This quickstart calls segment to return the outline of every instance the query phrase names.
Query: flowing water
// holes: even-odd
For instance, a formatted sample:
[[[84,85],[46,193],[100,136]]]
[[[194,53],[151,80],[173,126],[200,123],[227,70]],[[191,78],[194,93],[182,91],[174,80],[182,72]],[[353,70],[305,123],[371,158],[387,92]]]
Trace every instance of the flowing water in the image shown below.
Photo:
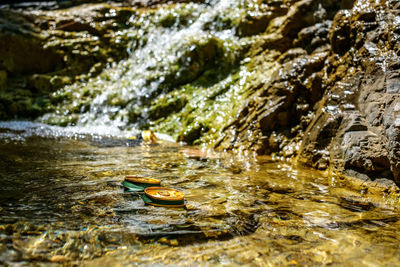
[[[339,179],[313,170],[293,166],[266,158],[236,158],[232,155],[219,154],[193,147],[187,147],[165,141],[157,145],[146,145],[128,138],[137,132],[122,132],[118,130],[94,128],[63,128],[27,122],[0,123],[0,264],[14,266],[63,264],[67,265],[82,264],[102,266],[107,265],[185,265],[234,266],[238,265],[271,266],[281,265],[300,266],[357,266],[394,266],[400,263],[398,240],[400,236],[400,215],[396,206],[397,200],[368,195],[366,191],[343,186]],[[120,183],[127,174],[159,178],[163,185],[178,189],[185,193],[186,209],[145,206],[138,194],[125,192]]]
[[[184,136],[186,141],[212,144],[219,136],[223,126],[229,123],[252,89],[267,83],[277,64],[272,51],[270,58],[244,58],[245,52],[260,37],[255,34],[264,31],[271,14],[270,7],[280,5],[281,1],[238,0],[210,0],[203,3],[179,4],[137,11],[116,34],[117,38],[129,40],[128,59],[111,63],[99,76],[78,82],[53,93],[51,99],[54,108],[38,121],[69,126],[65,128],[21,121],[0,123],[0,265],[22,266],[31,265],[53,266],[58,264],[99,266],[112,265],[174,266],[179,265],[200,266],[280,266],[394,266],[400,264],[398,241],[400,236],[400,217],[397,198],[382,192],[375,195],[364,187],[348,186],[346,180],[327,174],[262,157],[256,158],[218,153],[165,141],[157,145],[147,145],[129,138],[138,134],[137,128],[148,127],[176,136]],[[126,174],[160,178],[162,185],[178,189],[185,193],[186,209],[145,206],[138,193],[125,192],[121,185]],[[116,10],[108,8],[105,17],[116,17]],[[247,22],[262,23],[258,32],[255,25]]]
[[[212,143],[219,137],[222,126],[230,121],[244,101],[252,82],[263,80],[267,83],[269,73],[273,72],[273,64],[260,64],[259,71],[264,75],[259,78],[258,73],[247,66],[251,59],[244,57],[244,53],[259,37],[246,35],[243,31],[245,18],[265,20],[271,13],[269,6],[254,0],[231,1],[227,0],[213,0],[199,3],[176,4],[155,9],[141,9],[134,13],[115,34],[116,42],[126,41],[129,57],[119,62],[111,62],[103,72],[87,81],[77,82],[53,93],[51,99],[53,106],[50,112],[39,118],[41,122],[60,125],[76,125],[80,126],[107,125],[123,128],[144,128],[151,127],[156,131],[168,133],[175,138],[180,135],[189,136],[198,131],[204,133],[200,143]],[[111,9],[104,17],[117,17],[117,10]],[[187,137],[191,143],[200,137],[195,134],[195,138]]]

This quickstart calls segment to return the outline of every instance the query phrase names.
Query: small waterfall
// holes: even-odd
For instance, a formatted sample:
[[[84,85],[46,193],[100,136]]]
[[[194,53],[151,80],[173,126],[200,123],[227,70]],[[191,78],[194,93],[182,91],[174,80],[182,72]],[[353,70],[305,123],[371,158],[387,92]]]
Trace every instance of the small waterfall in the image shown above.
[[[68,125],[89,126],[104,125],[123,129],[130,128],[150,128],[176,136],[182,131],[191,131],[192,127],[197,131],[210,131],[215,134],[218,127],[214,127],[213,123],[220,124],[228,122],[241,98],[240,93],[243,89],[249,74],[245,65],[239,65],[240,60],[243,60],[243,51],[252,42],[253,38],[240,36],[239,28],[241,22],[249,11],[258,12],[259,1],[233,0],[212,0],[204,4],[192,3],[171,5],[149,10],[140,10],[130,17],[127,23],[129,27],[116,32],[123,38],[130,38],[130,46],[126,48],[130,55],[126,60],[111,63],[100,75],[85,82],[79,82],[55,92],[52,97],[59,100],[54,112],[42,116],[39,121],[57,125],[62,121]]]

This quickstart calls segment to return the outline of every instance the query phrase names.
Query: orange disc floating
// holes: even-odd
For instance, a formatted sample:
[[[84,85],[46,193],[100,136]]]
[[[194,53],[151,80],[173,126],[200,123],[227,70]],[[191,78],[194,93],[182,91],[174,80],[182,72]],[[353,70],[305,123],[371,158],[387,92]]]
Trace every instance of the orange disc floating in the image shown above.
[[[161,187],[149,187],[144,190],[145,194],[143,198],[146,204],[155,205],[153,206],[175,207],[183,207],[184,205],[184,194],[181,192],[177,190],[171,188]]]
[[[130,175],[126,175],[128,176],[125,176],[125,181],[132,182],[132,183],[136,183],[153,185],[160,185],[160,180],[152,178],[146,177],[139,177]]]
[[[122,183],[124,187],[130,191],[143,191],[145,188],[150,187],[159,186],[160,184],[160,180],[152,178],[144,177],[140,177],[129,175],[127,177],[126,175],[124,182]]]

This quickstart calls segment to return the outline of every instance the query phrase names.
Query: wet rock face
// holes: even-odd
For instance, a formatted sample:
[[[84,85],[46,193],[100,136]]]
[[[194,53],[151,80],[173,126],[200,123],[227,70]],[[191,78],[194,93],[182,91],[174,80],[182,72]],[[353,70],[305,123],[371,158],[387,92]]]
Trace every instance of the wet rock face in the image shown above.
[[[358,1],[350,11],[350,46],[341,45],[343,50],[333,50],[347,70],[343,78],[337,80],[329,92],[335,90],[342,100],[337,106],[341,121],[337,131],[332,133],[332,138],[328,148],[330,152],[330,162],[332,167],[347,172],[354,170],[365,174],[371,178],[392,178],[399,184],[398,147],[398,127],[396,123],[398,117],[396,112],[399,88],[399,78],[398,53],[393,43],[393,28],[395,19],[398,15],[395,9],[394,1],[385,5],[377,5],[364,1]],[[307,151],[307,143],[303,143],[303,151]],[[329,95],[325,94],[324,98]],[[344,55],[344,51],[348,50]]]
[[[41,10],[27,11],[23,9],[13,10],[6,8],[0,10],[0,72],[0,86],[3,90],[0,96],[0,119],[5,119],[15,117],[32,118],[36,117],[44,112],[48,111],[49,103],[48,94],[66,85],[95,76],[108,64],[118,61],[127,56],[126,48],[128,40],[120,38],[114,34],[114,30],[122,28],[127,18],[134,11],[121,9],[118,13],[110,13],[111,7],[104,5],[94,5],[83,8],[72,8],[63,10],[45,11]]]
[[[216,147],[234,149],[243,146],[255,150],[259,153],[268,153],[275,152],[280,156],[296,158],[299,162],[322,169],[329,168],[365,179],[390,178],[400,185],[400,111],[399,92],[400,88],[399,41],[399,11],[400,5],[399,1],[387,1],[380,3],[359,0],[350,5],[346,3],[337,6],[333,16],[324,16],[322,21],[311,20],[302,24],[296,38],[278,60],[282,63],[268,84],[262,85],[243,109],[236,120],[227,128],[227,134]],[[299,1],[298,5],[320,6],[324,9],[325,2],[311,1]],[[246,132],[249,128],[253,133],[254,139],[249,139]],[[317,9],[312,14],[316,19]]]

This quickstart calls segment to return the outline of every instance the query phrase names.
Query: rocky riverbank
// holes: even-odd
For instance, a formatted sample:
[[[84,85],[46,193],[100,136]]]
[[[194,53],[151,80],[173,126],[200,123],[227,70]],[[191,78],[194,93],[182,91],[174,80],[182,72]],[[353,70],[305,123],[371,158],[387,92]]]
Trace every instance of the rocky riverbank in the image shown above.
[[[274,43],[286,44],[277,60],[280,66],[266,83],[259,83],[258,88],[234,122],[225,128],[226,135],[219,146],[231,148],[243,144],[247,147],[252,147],[259,153],[276,153],[285,157],[294,157],[300,162],[322,169],[329,167],[365,179],[386,178],[393,179],[399,184],[399,138],[398,93],[400,89],[398,64],[400,49],[398,41],[400,21],[399,13],[400,3],[396,1],[383,1],[379,3],[370,1],[341,2],[341,7],[316,1],[299,1],[290,8],[280,27],[265,38],[260,45],[264,53],[270,53],[269,47],[274,47]],[[252,133],[253,139],[248,139],[248,132]]]
[[[192,144],[203,144],[222,150],[232,150],[240,153],[271,154],[282,159],[289,159],[324,170],[328,169],[366,180],[377,180],[386,183],[392,180],[400,185],[400,158],[399,75],[400,1],[374,1],[362,0],[324,1],[320,0],[250,1],[215,1],[165,4],[161,1],[140,1],[109,4],[99,3],[84,4],[66,8],[40,9],[36,8],[4,7],[0,12],[0,114],[2,120],[14,118],[29,118],[53,124],[66,125],[97,123],[116,123],[120,127],[149,128],[172,135],[177,140]]]

